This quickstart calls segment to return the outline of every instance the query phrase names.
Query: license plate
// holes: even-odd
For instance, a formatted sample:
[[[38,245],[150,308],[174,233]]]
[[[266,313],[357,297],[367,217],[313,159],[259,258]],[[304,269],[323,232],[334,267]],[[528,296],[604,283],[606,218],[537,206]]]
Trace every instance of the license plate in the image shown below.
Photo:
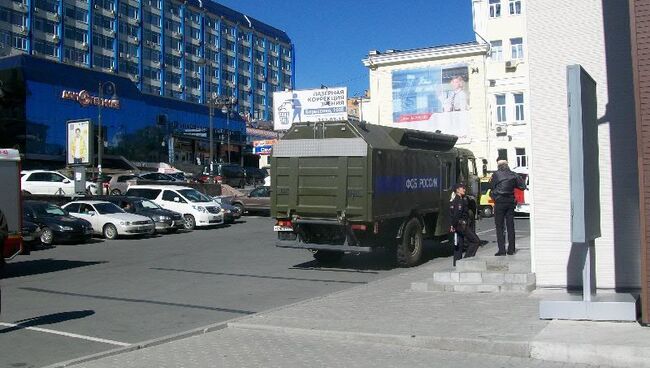
[[[284,232],[285,231],[292,232],[293,230],[294,229],[290,227],[278,226],[277,225],[273,227],[275,232],[280,232],[280,231]]]

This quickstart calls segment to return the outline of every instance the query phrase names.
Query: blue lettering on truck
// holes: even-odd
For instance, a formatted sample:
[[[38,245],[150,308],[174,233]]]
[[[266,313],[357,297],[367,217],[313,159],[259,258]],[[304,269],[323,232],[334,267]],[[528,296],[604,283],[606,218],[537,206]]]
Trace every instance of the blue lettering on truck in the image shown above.
[[[399,193],[419,191],[431,191],[439,189],[439,178],[430,176],[421,177],[413,176],[380,176],[375,178],[375,193]]]

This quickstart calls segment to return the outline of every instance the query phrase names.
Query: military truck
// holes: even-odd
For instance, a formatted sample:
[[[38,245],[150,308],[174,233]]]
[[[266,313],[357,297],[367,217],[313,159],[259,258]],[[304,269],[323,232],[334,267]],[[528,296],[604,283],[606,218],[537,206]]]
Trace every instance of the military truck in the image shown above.
[[[395,252],[397,264],[403,268],[419,264],[423,253],[423,238],[449,235],[448,209],[452,187],[457,182],[466,182],[469,195],[478,193],[478,179],[474,154],[470,150],[454,148],[457,137],[443,134],[401,129],[350,121],[294,124],[273,149],[271,157],[271,215],[277,220],[274,229],[278,235],[277,247],[310,249],[317,261],[324,263],[336,262],[345,253],[368,253],[379,247],[391,247]]]

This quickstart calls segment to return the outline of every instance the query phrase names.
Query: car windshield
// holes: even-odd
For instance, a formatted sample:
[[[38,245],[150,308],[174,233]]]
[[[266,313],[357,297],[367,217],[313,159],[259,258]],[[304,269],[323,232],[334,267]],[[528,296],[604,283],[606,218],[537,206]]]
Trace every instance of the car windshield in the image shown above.
[[[159,209],[162,208],[155,203],[151,201],[147,200],[143,201],[137,202],[136,201],[135,206],[138,209]]]
[[[126,212],[124,211],[114,204],[112,203],[99,203],[94,205],[94,206],[99,213],[100,214],[108,214],[122,213]]]
[[[63,216],[67,215],[67,212],[61,208],[55,205],[49,204],[45,204],[41,205],[31,206],[36,216],[41,217]]]
[[[194,189],[183,189],[177,191],[190,201],[193,202],[212,202],[212,199],[206,196]]]

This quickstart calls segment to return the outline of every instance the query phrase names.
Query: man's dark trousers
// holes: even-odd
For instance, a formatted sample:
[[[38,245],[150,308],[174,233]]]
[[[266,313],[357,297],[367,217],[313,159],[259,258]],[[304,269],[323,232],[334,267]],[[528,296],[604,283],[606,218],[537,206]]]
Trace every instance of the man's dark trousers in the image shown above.
[[[497,236],[498,248],[498,253],[506,253],[505,245],[504,222],[507,229],[508,237],[508,253],[514,254],[515,250],[515,238],[514,215],[516,204],[512,201],[496,201],[495,206],[495,220]]]

